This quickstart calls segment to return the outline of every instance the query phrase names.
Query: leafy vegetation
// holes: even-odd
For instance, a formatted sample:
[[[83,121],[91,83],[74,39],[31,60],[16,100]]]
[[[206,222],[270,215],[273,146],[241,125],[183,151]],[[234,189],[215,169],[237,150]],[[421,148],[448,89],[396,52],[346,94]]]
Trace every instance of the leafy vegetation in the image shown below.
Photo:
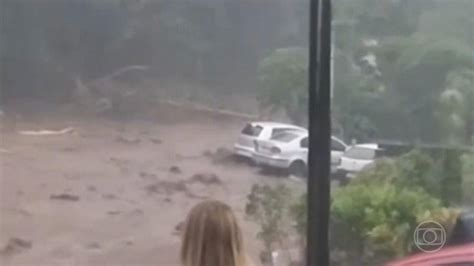
[[[272,187],[268,185],[258,185],[256,184],[252,186],[251,191],[247,197],[247,202],[245,210],[247,216],[254,220],[260,227],[257,238],[261,239],[264,245],[267,256],[277,247],[281,247],[283,243],[282,240],[286,238],[287,233],[285,229],[285,224],[287,217],[287,212],[291,199],[291,190],[287,187],[283,185]]]
[[[369,184],[371,185],[352,185],[339,189],[334,193],[333,200],[331,207],[333,221],[338,233],[345,232],[342,239],[332,239],[335,245],[346,243],[343,239],[350,239],[360,244],[350,247],[345,246],[343,250],[353,250],[355,246],[358,250],[358,256],[362,256],[367,253],[366,249],[370,248],[375,251],[394,256],[401,256],[406,254],[411,248],[413,242],[412,233],[417,223],[417,216],[426,211],[434,210],[440,207],[440,202],[436,199],[420,189],[413,189],[401,188],[390,184],[380,185]]]
[[[375,1],[367,0],[357,2],[335,1],[334,38],[334,56],[333,113],[335,125],[343,128],[346,139],[356,139],[364,141],[376,138],[392,139],[408,141],[419,140],[449,144],[471,144],[473,133],[473,101],[474,86],[472,74],[474,70],[474,50],[468,37],[473,35],[474,22],[467,14],[464,8],[472,10],[472,2],[460,0],[449,3],[438,1]],[[278,50],[261,61],[259,76],[263,82],[263,104],[285,110],[291,120],[298,123],[305,120],[307,101],[300,87],[306,84],[306,60],[303,56],[304,52],[296,52],[291,48]],[[445,26],[434,29],[429,24],[445,24],[445,18],[453,23],[448,27],[460,27],[452,33]],[[443,20],[434,16],[443,12]]]
[[[306,50],[301,48],[288,48],[284,49],[278,49],[260,63],[259,67],[260,89],[259,102],[265,108],[270,108],[272,112],[283,109],[291,120],[297,124],[304,124],[307,110],[308,95],[307,90],[307,69],[308,63]]]
[[[335,265],[377,265],[388,259],[404,256],[414,251],[413,233],[417,225],[423,221],[434,220],[442,224],[449,234],[460,212],[459,206],[472,204],[473,172],[472,154],[467,153],[461,156],[456,151],[444,151],[440,154],[431,155],[420,150],[414,150],[397,158],[380,160],[372,167],[362,172],[349,184],[335,189],[331,195],[330,235],[332,260]],[[275,188],[255,186],[248,197],[247,212],[262,228],[260,234],[268,235],[265,246],[277,240],[275,236],[286,237],[290,231],[304,238],[306,234],[307,218],[306,194],[295,197],[290,196],[288,188],[280,187]]]

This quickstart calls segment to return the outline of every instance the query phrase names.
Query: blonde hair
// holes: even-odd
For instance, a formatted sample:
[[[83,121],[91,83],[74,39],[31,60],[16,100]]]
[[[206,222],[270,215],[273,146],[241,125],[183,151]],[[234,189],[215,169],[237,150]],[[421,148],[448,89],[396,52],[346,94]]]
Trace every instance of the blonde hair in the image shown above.
[[[181,261],[183,266],[245,266],[246,262],[243,245],[242,233],[235,217],[230,207],[222,202],[216,201],[206,201],[194,206],[188,215],[185,226],[181,251]]]

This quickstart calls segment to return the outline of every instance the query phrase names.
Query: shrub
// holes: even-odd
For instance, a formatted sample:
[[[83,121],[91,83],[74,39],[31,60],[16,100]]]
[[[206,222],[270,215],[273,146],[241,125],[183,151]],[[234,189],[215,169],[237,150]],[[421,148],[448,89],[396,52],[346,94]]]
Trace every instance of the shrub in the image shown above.
[[[452,150],[443,150],[436,160],[431,156],[419,150],[414,150],[395,159],[383,159],[379,161],[372,167],[360,173],[352,183],[353,185],[360,184],[382,184],[389,183],[400,187],[413,188],[411,187],[421,188],[431,195],[441,200],[443,204],[449,206],[458,205],[461,200],[462,190],[462,166],[459,152]],[[469,174],[465,173],[466,179],[468,186]],[[464,172],[470,172],[467,168]],[[468,167],[469,163],[464,163]]]
[[[288,208],[291,201],[291,192],[288,187],[281,185],[274,187],[266,185],[260,185],[257,184],[253,185],[250,193],[247,197],[247,202],[245,211],[247,216],[256,222],[260,227],[257,237],[262,241],[267,252],[271,252],[273,247],[276,243],[280,243],[282,238],[285,234],[284,223]]]
[[[417,217],[428,211],[434,210],[441,207],[440,201],[430,195],[423,190],[415,188],[411,189],[401,188],[391,184],[369,184],[364,185],[360,184],[343,187],[335,191],[331,207],[332,221],[331,240],[334,247],[351,252],[358,257],[365,256],[371,252],[379,255],[400,256],[407,254],[412,248],[412,233],[418,221]]]
[[[462,173],[461,152],[453,149],[448,150],[443,150],[440,157],[436,162],[435,172],[435,176],[439,185],[439,197],[445,205],[452,206],[456,206],[460,204],[462,200]]]

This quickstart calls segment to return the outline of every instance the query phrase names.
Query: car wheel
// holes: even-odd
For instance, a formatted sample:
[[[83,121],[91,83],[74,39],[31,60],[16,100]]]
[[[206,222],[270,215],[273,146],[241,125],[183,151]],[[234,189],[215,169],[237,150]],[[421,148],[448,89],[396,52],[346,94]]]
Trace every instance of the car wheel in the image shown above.
[[[289,168],[289,174],[292,175],[299,177],[306,177],[307,175],[307,168],[305,163],[301,161],[296,161],[292,163]]]

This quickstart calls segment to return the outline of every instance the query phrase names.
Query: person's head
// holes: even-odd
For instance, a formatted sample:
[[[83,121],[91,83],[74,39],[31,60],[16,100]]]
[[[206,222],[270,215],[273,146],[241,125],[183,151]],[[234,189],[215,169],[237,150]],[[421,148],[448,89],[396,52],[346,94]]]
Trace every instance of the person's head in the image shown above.
[[[222,202],[216,201],[205,201],[195,206],[189,213],[185,224],[181,254],[181,261],[184,266],[242,266],[246,265],[243,247],[243,240],[241,231],[236,219],[230,207]]]

